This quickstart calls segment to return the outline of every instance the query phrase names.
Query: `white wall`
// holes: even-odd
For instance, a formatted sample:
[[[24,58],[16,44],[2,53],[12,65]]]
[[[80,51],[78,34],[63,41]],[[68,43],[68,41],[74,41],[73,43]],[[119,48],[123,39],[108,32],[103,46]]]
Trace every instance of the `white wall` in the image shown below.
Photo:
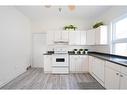
[[[99,17],[93,22],[93,24],[98,21],[102,21],[106,24],[107,24],[109,29],[108,30],[108,39],[110,42],[110,31],[111,33],[110,27],[110,23],[115,19],[119,18],[119,17],[124,15],[127,14],[127,6],[123,6],[115,7],[116,6],[113,7],[107,11]],[[110,45],[106,45],[104,46],[95,46],[95,50],[99,52],[111,53],[110,52]]]
[[[30,64],[30,53],[31,47],[30,49],[31,43],[30,23],[28,18],[27,18],[21,13],[13,7],[0,7],[0,86],[1,86],[8,82],[19,75],[26,71],[27,66],[31,65]]]
[[[55,18],[47,17],[47,19],[38,21],[32,21],[32,32],[35,33],[39,33],[49,31],[57,31],[55,30],[59,31],[57,30],[62,30],[65,25],[73,24],[77,26],[78,28],[78,30],[87,30],[90,26],[88,25],[90,25],[92,21],[89,20],[87,21],[83,19],[78,18],[76,19],[72,19],[74,18],[70,19],[64,18],[66,19]]]

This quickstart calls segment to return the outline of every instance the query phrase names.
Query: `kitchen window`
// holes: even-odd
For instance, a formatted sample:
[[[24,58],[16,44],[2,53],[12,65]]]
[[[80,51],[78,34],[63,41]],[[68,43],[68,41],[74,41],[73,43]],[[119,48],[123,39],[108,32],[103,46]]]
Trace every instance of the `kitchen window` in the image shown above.
[[[112,27],[112,31],[113,29],[112,34],[112,53],[115,54],[125,56],[127,56],[127,16],[121,19],[119,19],[113,22]]]

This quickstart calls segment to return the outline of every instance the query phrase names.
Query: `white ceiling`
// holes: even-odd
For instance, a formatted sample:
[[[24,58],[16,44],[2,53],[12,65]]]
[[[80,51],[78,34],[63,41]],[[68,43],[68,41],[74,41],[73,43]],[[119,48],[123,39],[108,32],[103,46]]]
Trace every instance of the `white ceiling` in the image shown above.
[[[110,10],[108,9],[112,7],[110,6],[76,6],[76,9],[74,11],[70,11],[68,8],[68,6],[52,6],[49,8],[47,8],[43,6],[17,6],[16,8],[20,11],[25,15],[29,17],[32,20],[41,20],[45,19],[45,20],[57,18],[60,19],[64,18],[64,19],[68,18],[66,19],[84,19],[86,20],[91,19],[95,19],[101,15],[102,14],[106,12],[104,11]],[[59,13],[59,8],[62,8],[62,11],[60,12]]]

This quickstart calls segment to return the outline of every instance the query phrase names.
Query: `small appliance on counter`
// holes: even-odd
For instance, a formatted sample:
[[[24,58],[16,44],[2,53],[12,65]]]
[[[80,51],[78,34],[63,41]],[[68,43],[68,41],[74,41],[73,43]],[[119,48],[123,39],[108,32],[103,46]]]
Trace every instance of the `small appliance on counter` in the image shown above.
[[[78,49],[74,49],[74,53],[77,54],[78,54]]]
[[[86,55],[87,53],[88,55],[88,49],[84,49]]]
[[[81,54],[84,54],[84,49],[79,49],[79,53]]]

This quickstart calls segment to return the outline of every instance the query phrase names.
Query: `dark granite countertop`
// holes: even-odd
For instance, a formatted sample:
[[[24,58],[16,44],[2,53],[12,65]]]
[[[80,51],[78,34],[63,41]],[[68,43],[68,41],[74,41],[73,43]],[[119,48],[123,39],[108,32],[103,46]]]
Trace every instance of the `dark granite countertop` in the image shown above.
[[[54,51],[48,51],[45,53],[42,54],[44,55],[50,55],[54,54]]]
[[[119,65],[126,66],[127,68],[127,57],[120,56],[111,54],[107,54],[94,52],[89,53],[88,55],[102,59],[108,61],[115,63]]]

